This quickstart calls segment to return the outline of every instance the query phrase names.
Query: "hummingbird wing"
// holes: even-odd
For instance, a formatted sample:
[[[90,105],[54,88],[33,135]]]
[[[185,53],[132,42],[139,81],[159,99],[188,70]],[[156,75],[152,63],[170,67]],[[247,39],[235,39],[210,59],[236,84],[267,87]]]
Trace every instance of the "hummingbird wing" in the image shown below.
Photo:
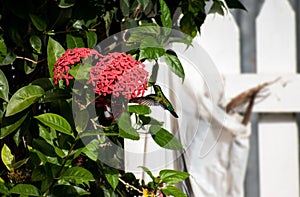
[[[157,106],[161,104],[154,99],[149,96],[151,95],[144,97],[137,97],[130,100],[131,103],[137,103],[141,105],[153,106]]]

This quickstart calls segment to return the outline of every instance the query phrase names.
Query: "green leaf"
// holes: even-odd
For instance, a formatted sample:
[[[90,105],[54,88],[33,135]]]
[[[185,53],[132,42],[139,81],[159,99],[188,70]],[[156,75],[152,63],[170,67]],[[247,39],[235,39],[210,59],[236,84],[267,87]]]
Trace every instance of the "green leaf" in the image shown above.
[[[44,19],[35,15],[31,14],[29,15],[31,20],[33,24],[37,29],[37,30],[41,31],[45,31],[47,26],[47,25]]]
[[[18,184],[10,190],[10,193],[13,194],[19,194],[25,196],[39,196],[40,194],[39,195],[39,191],[35,186],[28,184]]]
[[[120,8],[122,12],[123,16],[129,16],[130,9],[129,0],[120,0]]]
[[[83,39],[80,37],[74,36],[70,34],[68,34],[66,35],[67,47],[68,49],[79,48],[85,47],[85,45]]]
[[[227,4],[228,8],[239,9],[241,9],[247,11],[247,10],[243,4],[238,0],[225,0],[226,4]]]
[[[75,5],[76,1],[77,0],[60,0],[59,5],[57,5],[61,8],[69,8]]]
[[[2,139],[14,131],[18,128],[19,128],[22,123],[23,123],[26,118],[28,114],[29,113],[24,114],[26,115],[20,116],[4,117],[1,127],[1,130],[0,139]]]
[[[90,78],[89,74],[90,70],[93,67],[89,64],[79,64],[74,66],[73,66],[69,69],[69,73],[77,80],[89,80]]]
[[[8,65],[14,62],[16,58],[16,54],[10,52],[9,51],[5,57],[1,57],[0,55],[0,66]]]
[[[151,110],[149,106],[143,105],[131,105],[129,106],[128,107],[128,111],[132,113],[135,113],[141,115],[150,114],[151,112]]]
[[[33,139],[33,148],[34,148],[39,151],[45,155],[53,157],[54,157],[58,156],[56,154],[53,146],[45,141],[46,140],[38,139]]]
[[[59,197],[72,197],[86,195],[90,194],[90,193],[79,187],[70,185],[55,185],[51,191],[51,192],[50,196]]]
[[[155,180],[156,179],[152,173],[148,168],[143,166],[139,166],[139,168],[142,168],[150,177],[154,182]]]
[[[5,57],[7,54],[7,47],[4,40],[2,36],[0,38],[0,57]]]
[[[117,169],[109,167],[108,166],[105,170],[105,175],[106,179],[113,189],[114,190],[115,190],[119,182],[119,171]]]
[[[163,27],[172,28],[172,21],[170,12],[169,8],[165,2],[164,0],[159,0],[161,13],[161,20]]]
[[[60,178],[73,183],[77,184],[81,184],[86,183],[88,185],[89,185],[89,181],[93,181],[95,180],[91,172],[86,169],[81,167],[76,166],[74,167],[68,168],[61,176]]]
[[[165,170],[161,170],[159,173],[161,179],[163,183],[172,184],[176,184],[184,180],[189,177],[189,173],[185,172],[178,171],[174,170],[166,169]]]
[[[136,129],[134,129],[131,125],[131,120],[129,114],[127,112],[123,112],[120,117],[118,121],[119,131],[120,138],[121,137],[126,138],[134,140],[139,140],[140,138],[139,134]]]
[[[167,186],[163,188],[162,187],[162,191],[165,195],[177,197],[188,197],[188,196],[176,187],[174,186]]]
[[[153,140],[160,146],[165,148],[167,149],[178,150],[182,149],[182,145],[181,144],[171,133],[157,125],[152,125],[151,127],[150,125],[149,131],[151,132]]]
[[[12,168],[15,169],[17,169],[23,165],[26,164],[29,159],[30,158],[26,158],[26,159],[21,160],[12,164]]]
[[[186,14],[181,18],[180,23],[180,27],[183,33],[184,33],[192,37],[193,39],[197,34],[198,30],[197,23],[196,25],[193,15],[191,13],[187,13],[189,14]]]
[[[82,152],[89,158],[94,161],[97,161],[98,160],[98,156],[99,152],[98,151],[100,143],[99,142],[97,139],[94,139],[82,149]]]
[[[39,100],[39,103],[56,102],[59,100],[66,100],[71,98],[71,94],[62,89],[52,89],[54,90],[50,90],[46,92],[45,93]]]
[[[14,159],[15,159],[13,154],[12,154],[10,149],[9,148],[6,144],[4,144],[1,151],[1,157],[2,161],[6,167],[9,171],[13,170],[12,163],[13,165]]]
[[[72,130],[70,125],[67,120],[59,115],[51,113],[46,113],[38,116],[35,116],[35,118],[39,120],[39,121],[45,125],[58,131],[64,133],[68,135],[73,136]]]
[[[165,60],[168,66],[170,67],[171,71],[175,73],[178,77],[182,78],[182,81],[184,81],[185,75],[183,67],[180,61],[175,52],[171,50],[167,50],[164,56],[165,58]]]
[[[30,41],[29,39],[32,48],[38,53],[40,54],[41,52],[42,43],[40,38],[38,36],[34,35],[33,34],[30,38]]]
[[[8,101],[9,85],[7,79],[5,75],[2,71],[1,69],[0,71],[0,98],[5,99],[3,100]]]
[[[2,182],[3,180],[4,179],[0,178],[2,181],[0,181],[0,194],[4,194],[4,196],[8,196],[9,192],[8,188],[5,186],[4,182]]]
[[[140,52],[139,56],[139,60],[148,59],[157,59],[165,54],[165,50],[163,48],[159,48],[149,47],[147,48],[141,49]]]
[[[49,38],[47,46],[47,52],[48,68],[50,75],[51,79],[53,76],[53,71],[55,62],[58,58],[62,56],[65,51],[63,47],[56,41],[50,37]]]
[[[85,32],[86,34],[87,40],[87,44],[88,48],[92,48],[96,46],[97,42],[97,36],[96,32],[91,31],[87,31]]]
[[[6,116],[10,116],[22,111],[27,108],[31,105],[36,102],[38,98],[39,98],[44,94],[44,90],[39,86],[35,85],[29,85],[19,89],[11,98],[7,106],[6,115]]]
[[[144,11],[146,9],[149,4],[150,1],[148,0],[137,0],[138,2],[139,3],[140,3]]]
[[[85,130],[87,126],[88,122],[90,118],[89,116],[89,112],[85,109],[84,109],[80,111],[79,111],[75,114],[76,116],[74,122],[75,120],[75,125],[76,129],[78,132],[79,133]]]

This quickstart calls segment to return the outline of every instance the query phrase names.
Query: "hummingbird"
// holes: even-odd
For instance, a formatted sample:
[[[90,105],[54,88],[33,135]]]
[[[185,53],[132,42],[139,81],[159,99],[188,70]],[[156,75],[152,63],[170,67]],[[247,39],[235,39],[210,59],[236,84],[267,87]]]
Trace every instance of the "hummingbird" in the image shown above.
[[[131,99],[129,102],[136,103],[149,106],[160,106],[166,110],[167,110],[176,118],[178,118],[178,116],[175,111],[171,103],[165,96],[162,91],[160,86],[156,85],[152,85],[153,89],[154,87],[155,94],[151,94],[144,97],[139,97]]]

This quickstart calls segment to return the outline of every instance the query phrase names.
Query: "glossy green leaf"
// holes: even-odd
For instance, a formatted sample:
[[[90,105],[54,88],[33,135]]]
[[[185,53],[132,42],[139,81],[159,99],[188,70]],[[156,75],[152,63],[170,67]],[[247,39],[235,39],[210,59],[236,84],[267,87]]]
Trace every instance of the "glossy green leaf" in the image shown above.
[[[92,67],[90,64],[79,64],[75,66],[73,66],[69,69],[69,73],[77,80],[88,80],[90,79],[89,72]]]
[[[46,92],[45,93],[39,100],[39,104],[40,103],[55,102],[59,100],[66,100],[72,98],[72,95],[68,92],[64,91],[66,90],[60,89],[52,89],[54,90],[50,90]]]
[[[123,16],[129,16],[130,9],[129,0],[120,0],[120,8],[122,12]]]
[[[175,52],[171,50],[167,50],[164,56],[166,63],[170,68],[172,72],[174,72],[178,77],[182,78],[182,82],[183,81],[185,77],[185,73],[182,65],[180,61]]]
[[[33,34],[30,38],[30,41],[29,39],[32,48],[38,53],[40,54],[41,52],[42,44],[41,40],[38,36],[34,35]]]
[[[59,7],[62,8],[69,8],[75,5],[76,1],[77,0],[60,0],[59,3]]]
[[[129,107],[128,105],[128,110],[129,112],[141,115],[150,114],[151,112],[151,110],[149,106],[143,105],[130,105]]]
[[[107,167],[104,172],[105,174],[106,179],[113,189],[114,190],[115,190],[119,182],[119,171],[116,169],[111,167]]]
[[[35,116],[35,118],[39,120],[39,121],[45,125],[58,131],[64,133],[68,135],[73,136],[72,130],[70,125],[67,120],[59,115],[51,113],[46,113],[38,116]]]
[[[74,115],[76,115],[75,118],[75,125],[76,129],[78,132],[79,133],[85,130],[88,124],[89,118],[90,120],[89,113],[86,109],[82,109],[84,110],[79,111]]]
[[[139,166],[139,168],[142,168],[150,177],[154,182],[155,178],[151,171],[146,167],[142,166]]]
[[[159,0],[161,13],[161,20],[163,27],[172,28],[172,21],[170,11],[168,6],[164,0]]]
[[[33,24],[37,29],[37,30],[41,31],[45,31],[47,26],[47,25],[44,19],[38,16],[31,14],[29,15],[31,20]]]
[[[5,99],[3,100],[8,101],[9,85],[7,79],[5,75],[2,71],[1,69],[0,71],[0,98]]]
[[[53,71],[55,62],[58,58],[62,56],[65,51],[65,49],[61,46],[59,42],[56,41],[50,37],[49,38],[47,46],[47,52],[48,68],[51,78],[53,77]]]
[[[27,159],[23,159],[19,161],[12,164],[12,168],[14,169],[18,169],[19,168],[25,164],[26,164],[29,159],[30,158],[25,158]]]
[[[166,170],[161,170],[159,173],[161,179],[163,183],[171,184],[175,184],[179,183],[189,177],[189,173],[185,172],[178,171],[169,169],[164,169]]]
[[[70,185],[55,185],[51,191],[51,195],[49,196],[62,197],[72,197],[86,195],[90,194],[90,193],[79,187]]]
[[[96,32],[91,31],[87,31],[85,32],[86,34],[87,40],[87,44],[88,48],[92,48],[96,46],[97,42],[97,36]]]
[[[12,154],[10,149],[9,148],[6,144],[4,144],[1,150],[1,158],[3,163],[10,172],[13,169],[12,164],[14,163],[14,159],[15,159],[13,154]]]
[[[247,10],[243,4],[242,5],[241,1],[237,0],[225,0],[226,4],[227,4],[228,8],[232,8],[237,9]]]
[[[16,116],[8,117],[4,117],[3,120],[1,127],[0,138],[1,139],[5,137],[14,131],[18,128],[19,128],[26,118],[28,114],[28,113],[22,116]]]
[[[91,172],[86,169],[81,167],[76,166],[74,167],[68,168],[61,176],[60,178],[73,183],[78,184],[87,183],[85,184],[89,185],[88,181],[93,181],[95,180]]]
[[[149,130],[152,135],[153,140],[160,146],[165,148],[167,149],[178,150],[182,149],[182,145],[181,144],[171,133],[157,125],[152,125],[149,129]]]
[[[139,134],[136,129],[133,128],[131,124],[131,120],[129,114],[125,112],[123,112],[118,120],[119,132],[120,137],[126,138],[134,140],[139,140],[140,138]]]
[[[97,161],[98,160],[98,156],[99,152],[98,150],[100,146],[100,144],[98,140],[96,139],[94,139],[82,149],[82,152],[89,158],[94,161]]]
[[[6,116],[10,116],[22,111],[27,108],[34,103],[44,94],[44,90],[40,86],[34,85],[29,85],[19,89],[11,98],[7,106],[6,115]]]
[[[177,187],[173,186],[167,186],[163,188],[162,187],[162,191],[165,195],[169,196],[180,197],[189,197],[179,189]]]
[[[29,184],[18,184],[10,190],[10,193],[13,194],[19,194],[25,196],[40,196],[39,190],[33,185]]]
[[[139,60],[148,59],[157,59],[165,54],[165,50],[163,48],[159,48],[150,47],[142,49],[141,48],[139,55]]]
[[[74,35],[68,34],[66,36],[67,48],[70,49],[77,48],[81,48],[85,47],[84,41],[83,41],[82,37],[72,36]]]

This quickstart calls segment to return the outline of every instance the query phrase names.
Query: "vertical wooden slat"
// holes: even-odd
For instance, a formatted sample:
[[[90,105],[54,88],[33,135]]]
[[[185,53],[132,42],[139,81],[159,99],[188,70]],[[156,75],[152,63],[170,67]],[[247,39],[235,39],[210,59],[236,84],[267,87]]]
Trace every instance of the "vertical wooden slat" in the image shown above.
[[[298,130],[295,117],[291,114],[263,114],[260,118],[258,127],[259,129],[259,160],[260,182],[260,197],[268,196],[277,197],[289,196],[290,197],[299,197],[299,189],[298,134]],[[257,47],[257,73],[295,73],[297,69],[296,64],[296,31],[295,14],[290,5],[288,0],[266,0],[256,21],[257,37],[256,43]],[[291,103],[298,101],[291,99]]]
[[[259,143],[260,153],[259,157],[260,161],[260,185],[261,183],[260,192],[261,190],[260,196],[263,197],[267,196],[278,197],[299,197],[299,181],[298,158],[298,128],[293,115],[269,115],[261,115],[259,127]]]
[[[233,74],[240,73],[240,52],[239,33],[239,29],[234,19],[230,13],[229,13],[224,16],[217,14],[209,14],[201,28],[201,36],[197,36],[195,39],[208,53],[222,74]]]

